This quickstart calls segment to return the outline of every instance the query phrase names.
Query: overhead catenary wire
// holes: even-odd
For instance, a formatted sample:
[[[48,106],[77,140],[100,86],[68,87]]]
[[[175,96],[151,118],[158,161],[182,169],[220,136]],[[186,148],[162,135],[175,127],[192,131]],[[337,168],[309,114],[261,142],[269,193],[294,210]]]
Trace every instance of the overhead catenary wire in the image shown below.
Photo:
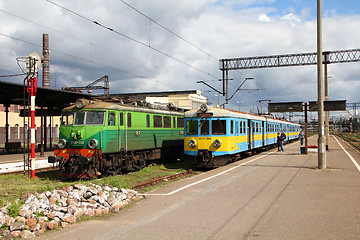
[[[211,54],[202,49],[184,38],[173,31],[166,27],[160,23],[154,20],[145,14],[128,3],[123,0],[119,0],[122,2],[130,8],[137,12],[141,15],[150,20],[150,24],[152,22],[169,32],[177,37],[190,45],[200,51],[212,58],[216,60],[220,59],[216,57],[215,57]]]
[[[27,75],[23,73],[20,74],[16,74],[4,75],[0,75],[0,77],[13,77]]]
[[[121,36],[137,43],[145,47],[147,47],[158,53],[163,55],[180,63],[194,69],[207,75],[213,78],[217,79],[217,77],[212,75],[212,74],[194,66],[179,59],[170,55],[171,54],[166,53],[143,42],[127,35],[120,32],[110,27],[104,25],[97,21],[91,19],[72,10],[62,6],[52,1],[48,0],[45,0],[48,2],[58,7],[75,15],[85,20],[89,21],[98,26],[117,34]]]
[[[11,13],[0,8],[0,12],[2,12],[7,14],[13,17],[15,17],[27,22],[34,24],[49,30],[65,36],[79,41],[89,45],[91,48],[91,60],[92,58],[92,52],[94,47],[98,48],[112,54],[117,54],[125,57],[129,59],[140,63],[145,64],[145,62],[142,61],[133,57],[126,55],[117,51],[116,50],[107,48],[88,41],[74,36],[69,34],[44,25],[26,18],[17,15],[13,13]],[[156,69],[160,68],[152,62],[151,63],[155,69]],[[175,74],[179,75],[182,73],[177,73]],[[147,62],[146,62],[147,65],[149,63]]]
[[[51,48],[50,51],[54,52],[70,57],[86,62],[92,63],[96,65],[104,67],[117,71],[130,75],[135,77],[142,78],[147,78],[143,76],[142,76],[132,73],[116,68],[99,63],[94,61],[79,57],[71,54],[65,53],[61,51],[54,49]],[[42,48],[42,46],[38,44],[33,43],[19,38],[0,33],[0,35],[26,43],[37,47]]]
[[[86,62],[100,66],[116,71],[120,72],[142,79],[147,79],[149,80],[157,83],[160,84],[173,87],[177,89],[180,87],[178,86],[173,86],[169,84],[161,82],[157,80],[150,79],[144,76],[142,76],[135,74],[116,68],[99,63],[92,60],[90,60],[79,57],[66,53],[59,51],[55,49],[50,48],[50,51],[70,57]],[[0,32],[0,35],[10,38],[14,40],[20,41],[40,48],[41,50],[42,46],[41,45],[30,42],[22,39],[4,34]],[[24,73],[25,74],[20,74],[22,75],[26,74]]]

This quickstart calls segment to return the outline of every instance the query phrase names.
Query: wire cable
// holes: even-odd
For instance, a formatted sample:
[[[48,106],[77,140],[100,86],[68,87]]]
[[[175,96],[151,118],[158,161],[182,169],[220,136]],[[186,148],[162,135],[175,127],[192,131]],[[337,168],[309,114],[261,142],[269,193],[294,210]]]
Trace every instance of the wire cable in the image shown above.
[[[158,22],[154,20],[148,16],[144,14],[144,13],[132,6],[128,3],[123,0],[119,0],[122,2],[130,8],[137,12],[141,15],[150,20],[150,24],[152,22],[156,24],[162,28],[169,32],[177,37],[195,48],[200,51],[204,53],[210,57],[216,60],[220,59],[218,58],[213,56],[209,53],[203,50],[187,40],[182,37],[173,31],[164,26]]]
[[[136,77],[142,79],[147,79],[150,81],[156,82],[156,83],[171,87],[178,90],[179,86],[174,86],[167,83],[162,82],[158,80],[155,80],[147,78],[146,77],[131,73],[128,72],[120,69],[109,66],[96,62],[75,56],[53,49],[48,49],[51,51],[70,57],[86,62],[100,66],[117,71]],[[19,41],[35,46],[41,48],[42,46],[32,43],[28,41],[24,40],[14,37],[1,33],[0,34],[0,35]],[[21,74],[17,74],[18,76],[25,75],[27,74],[25,73]],[[18,62],[19,67],[21,68],[19,64]],[[120,80],[123,81],[127,81],[125,80]]]
[[[121,36],[137,43],[141,45],[149,48],[156,52],[157,52],[165,56],[185,65],[196,70],[216,79],[218,78],[205,71],[191,65],[162,51],[146,44],[134,38],[124,34],[110,27],[106,26],[102,24],[97,21],[91,19],[73,11],[54,2],[49,0],[44,0],[60,8],[73,14],[77,16],[93,23],[100,27],[101,27],[117,34]]]
[[[20,74],[16,74],[4,75],[0,75],[0,77],[13,77],[27,75],[23,73]]]
[[[49,50],[53,52],[54,52],[70,57],[86,62],[87,62],[100,66],[107,68],[124,73],[128,75],[140,78],[144,78],[145,79],[146,77],[138,75],[138,74],[131,73],[121,69],[116,68],[99,63],[94,61],[83,58],[59,51],[55,49],[50,48]],[[11,36],[1,33],[0,34],[0,35],[19,41],[24,42],[31,45],[38,47],[41,49],[42,47],[41,45],[35,44],[25,40]]]

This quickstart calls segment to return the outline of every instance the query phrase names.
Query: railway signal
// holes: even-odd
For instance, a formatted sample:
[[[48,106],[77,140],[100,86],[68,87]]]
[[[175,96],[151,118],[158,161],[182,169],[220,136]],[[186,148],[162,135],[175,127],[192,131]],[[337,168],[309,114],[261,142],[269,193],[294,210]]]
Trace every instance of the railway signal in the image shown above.
[[[35,101],[37,89],[37,73],[39,68],[41,64],[41,59],[40,55],[34,52],[29,54],[26,61],[27,75],[27,92],[30,93],[30,98],[31,120],[31,178],[35,178]]]

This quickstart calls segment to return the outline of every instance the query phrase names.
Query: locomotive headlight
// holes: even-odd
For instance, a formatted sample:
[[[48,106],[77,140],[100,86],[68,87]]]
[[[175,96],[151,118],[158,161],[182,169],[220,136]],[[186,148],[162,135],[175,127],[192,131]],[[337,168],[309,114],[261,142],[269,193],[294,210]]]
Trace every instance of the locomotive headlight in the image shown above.
[[[205,112],[208,110],[208,106],[206,104],[202,104],[200,107],[200,111]]]
[[[213,146],[217,148],[219,148],[220,147],[222,143],[221,140],[217,139],[213,142]]]
[[[84,99],[80,99],[76,100],[75,104],[77,108],[81,109],[85,107],[86,103]]]
[[[64,139],[60,139],[58,143],[58,147],[62,149],[64,149],[66,146],[66,140]]]
[[[98,143],[96,139],[91,139],[88,143],[89,148],[94,149],[96,149],[98,145]]]
[[[196,146],[196,144],[195,140],[191,139],[190,141],[189,139],[188,145],[192,148]]]

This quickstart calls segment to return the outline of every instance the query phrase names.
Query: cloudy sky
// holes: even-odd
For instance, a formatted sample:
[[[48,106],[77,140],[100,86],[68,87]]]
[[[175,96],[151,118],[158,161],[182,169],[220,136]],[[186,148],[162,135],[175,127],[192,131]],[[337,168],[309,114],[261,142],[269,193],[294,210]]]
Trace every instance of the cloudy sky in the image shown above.
[[[105,75],[109,76],[111,93],[119,93],[200,89],[212,104],[224,103],[224,98],[217,93],[198,81],[203,81],[221,91],[223,86],[219,80],[222,76],[219,66],[219,59],[299,53],[316,52],[316,0],[139,0],[91,0],[81,1],[59,0],[0,0],[0,76],[22,73],[15,58],[27,56],[31,52],[42,53],[42,33],[49,33],[50,45],[50,57],[51,87],[59,89],[64,86],[84,86]],[[246,78],[255,78],[244,83],[241,89],[266,89],[254,91],[241,90],[231,99],[229,107],[249,111],[261,100],[270,100],[274,102],[299,101],[312,101],[317,99],[317,71],[315,66],[230,71],[230,96]],[[323,0],[323,51],[355,49],[360,48],[360,2],[356,0]],[[329,64],[329,92],[330,100],[347,100],[347,102],[359,102],[360,77],[360,63]],[[0,77],[1,81],[22,83],[22,77]]]

